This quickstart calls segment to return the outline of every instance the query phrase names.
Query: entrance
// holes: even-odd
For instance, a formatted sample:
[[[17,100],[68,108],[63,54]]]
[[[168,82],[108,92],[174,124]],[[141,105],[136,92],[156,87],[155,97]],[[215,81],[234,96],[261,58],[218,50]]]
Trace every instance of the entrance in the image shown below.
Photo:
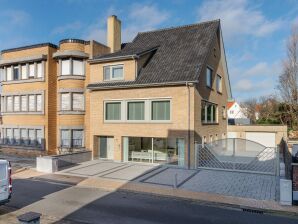
[[[114,139],[113,137],[105,136],[100,136],[98,139],[98,146],[99,158],[101,158],[113,160],[114,158]]]

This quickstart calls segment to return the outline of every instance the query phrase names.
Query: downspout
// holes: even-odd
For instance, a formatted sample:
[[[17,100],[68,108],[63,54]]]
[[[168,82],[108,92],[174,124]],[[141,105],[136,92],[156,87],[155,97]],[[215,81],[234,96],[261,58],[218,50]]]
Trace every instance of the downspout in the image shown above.
[[[188,111],[188,140],[187,151],[188,169],[190,169],[190,87],[188,82],[186,82],[186,85],[188,93],[188,107],[187,105]]]

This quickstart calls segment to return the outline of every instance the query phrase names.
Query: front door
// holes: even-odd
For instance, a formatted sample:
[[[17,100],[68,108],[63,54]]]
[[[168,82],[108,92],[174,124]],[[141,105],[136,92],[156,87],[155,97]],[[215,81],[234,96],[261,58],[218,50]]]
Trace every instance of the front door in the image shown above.
[[[114,158],[114,139],[115,138],[106,136],[102,136],[98,138],[99,140],[99,145],[98,143],[99,149],[99,157],[102,158],[113,160]]]

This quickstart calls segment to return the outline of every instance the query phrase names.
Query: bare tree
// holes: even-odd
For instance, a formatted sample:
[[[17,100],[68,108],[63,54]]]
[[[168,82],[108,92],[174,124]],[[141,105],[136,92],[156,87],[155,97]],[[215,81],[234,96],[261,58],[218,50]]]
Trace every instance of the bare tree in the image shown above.
[[[287,56],[283,63],[283,68],[282,72],[279,77],[279,82],[277,87],[279,91],[280,95],[282,99],[286,105],[288,115],[291,117],[291,122],[290,126],[295,129],[297,129],[298,119],[298,26],[293,26],[291,35],[288,40],[287,47]]]
[[[257,104],[257,100],[256,98],[252,98],[247,100],[242,103],[241,104],[242,111],[246,117],[250,119],[252,123],[255,123],[256,121],[256,112],[258,111],[256,111],[258,103]]]

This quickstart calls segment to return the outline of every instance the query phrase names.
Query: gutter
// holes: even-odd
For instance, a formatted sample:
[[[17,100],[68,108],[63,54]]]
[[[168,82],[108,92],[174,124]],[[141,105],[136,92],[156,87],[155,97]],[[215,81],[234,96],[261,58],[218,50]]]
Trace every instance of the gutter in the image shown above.
[[[132,55],[118,56],[106,58],[100,59],[91,59],[86,61],[89,62],[91,64],[99,62],[103,62],[114,61],[118,60],[131,59],[138,59],[139,57],[138,55],[134,54]]]
[[[188,82],[184,83],[186,84],[188,95],[187,107],[188,109],[187,121],[188,125],[188,137],[187,152],[187,162],[188,160],[187,165],[189,170],[190,168],[190,83]]]
[[[117,89],[123,89],[136,88],[153,87],[164,86],[168,86],[185,85],[186,83],[191,84],[196,84],[199,82],[197,81],[181,81],[177,82],[169,82],[157,83],[139,84],[135,84],[121,85],[121,84],[117,86],[111,86],[99,87],[95,86],[95,87],[90,86],[89,88],[87,85],[87,89],[92,90],[100,90]]]

